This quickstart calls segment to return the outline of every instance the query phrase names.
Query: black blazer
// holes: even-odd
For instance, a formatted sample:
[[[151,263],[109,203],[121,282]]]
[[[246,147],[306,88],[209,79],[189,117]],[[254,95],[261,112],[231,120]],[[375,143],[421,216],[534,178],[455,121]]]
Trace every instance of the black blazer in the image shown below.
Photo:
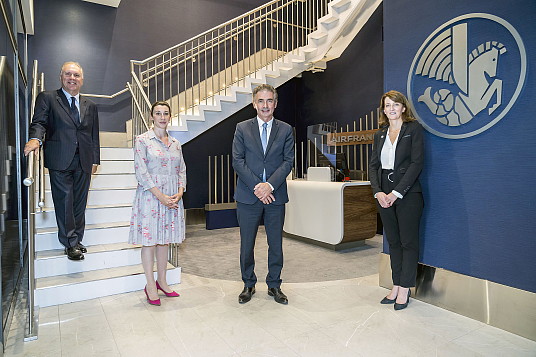
[[[267,145],[266,153],[263,152],[257,118],[256,117],[237,124],[233,142],[232,152],[233,158],[232,165],[238,176],[238,180],[234,196],[236,201],[247,204],[253,204],[259,200],[253,192],[254,186],[262,181],[263,171],[265,168],[267,181],[273,186],[275,201],[271,204],[282,205],[288,201],[286,178],[292,169],[294,158],[294,139],[292,127],[287,123],[274,119]]]
[[[81,166],[84,171],[91,173],[93,164],[100,164],[99,123],[97,107],[93,102],[81,96],[79,97],[80,105],[80,122],[71,116],[70,105],[62,90],[41,92],[36,99],[34,114],[29,129],[29,138],[37,138],[43,141],[44,151],[44,166],[53,170],[64,170],[68,168],[78,148]]]
[[[403,195],[409,192],[422,192],[421,184],[418,179],[423,167],[424,157],[423,126],[417,121],[403,123],[400,131],[395,153],[394,172],[391,177],[395,184],[394,190]],[[375,132],[374,137],[373,150],[369,164],[369,178],[372,186],[373,194],[384,191],[381,188],[381,173],[382,169],[381,162],[381,151],[387,136],[388,125]]]

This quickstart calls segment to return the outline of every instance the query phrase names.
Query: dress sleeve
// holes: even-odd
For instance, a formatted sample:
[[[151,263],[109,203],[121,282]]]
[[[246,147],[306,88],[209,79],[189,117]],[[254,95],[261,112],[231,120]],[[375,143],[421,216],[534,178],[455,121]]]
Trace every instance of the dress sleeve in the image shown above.
[[[134,158],[135,172],[136,178],[140,186],[142,186],[144,190],[148,190],[156,186],[148,170],[147,141],[141,136],[137,136],[135,139],[134,154]]]
[[[183,157],[182,150],[180,143],[178,143],[179,161],[179,171],[178,173],[179,177],[178,188],[183,187],[184,191],[185,193],[186,191],[186,184],[187,180],[186,175],[186,165]]]

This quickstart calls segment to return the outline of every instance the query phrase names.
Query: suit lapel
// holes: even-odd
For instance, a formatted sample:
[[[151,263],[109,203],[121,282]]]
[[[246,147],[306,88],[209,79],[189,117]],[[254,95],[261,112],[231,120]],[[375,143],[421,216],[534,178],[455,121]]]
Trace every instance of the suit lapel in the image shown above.
[[[277,135],[279,128],[279,126],[275,118],[274,117],[272,124],[271,130],[270,133],[270,137],[269,137],[265,154],[265,157],[267,153],[268,153]]]
[[[378,157],[379,162],[381,163],[381,151],[383,147],[385,141],[387,137],[387,127],[385,127],[380,129],[380,133],[378,146],[376,149],[376,154]]]
[[[407,128],[407,123],[404,122],[401,127],[398,137],[397,148],[396,146],[395,157],[394,166],[396,169],[397,165],[397,159],[399,152],[400,145],[399,147],[400,141],[404,135],[405,132]]]
[[[72,121],[76,126],[81,125],[77,121],[71,114],[70,106],[68,102],[68,100],[62,90],[63,89],[59,89],[57,92],[57,100],[60,105],[65,111],[66,113]]]
[[[251,131],[255,145],[260,152],[262,154],[263,154],[263,150],[261,141],[260,136],[260,131],[257,118],[256,117],[251,120]]]
[[[87,100],[81,96],[79,97],[80,105],[80,114],[79,112],[80,118],[80,124],[82,124],[84,119],[87,108]]]

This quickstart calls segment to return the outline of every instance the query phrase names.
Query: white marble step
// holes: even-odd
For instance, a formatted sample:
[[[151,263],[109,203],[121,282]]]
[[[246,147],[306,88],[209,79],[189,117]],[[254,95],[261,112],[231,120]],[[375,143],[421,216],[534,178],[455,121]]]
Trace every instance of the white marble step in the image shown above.
[[[106,244],[87,247],[88,252],[84,254],[85,259],[80,261],[75,261],[69,260],[65,254],[63,249],[36,252],[35,267],[35,277],[40,278],[97,270],[132,265],[141,264],[141,246],[135,246],[125,242],[121,243]]]
[[[131,173],[112,173],[110,174],[99,174],[93,175],[91,181],[90,185],[90,189],[94,188],[99,189],[110,188],[133,187],[137,187],[138,183],[136,179],[135,174]],[[50,191],[50,184],[49,175],[45,173],[45,189]]]
[[[126,161],[124,160],[107,160],[109,161],[102,160],[100,165],[97,168],[96,174],[130,174],[134,173],[134,162],[131,160]]]
[[[102,205],[125,204],[132,204],[135,195],[136,187],[126,187],[124,188],[94,189],[90,189],[88,196],[88,205],[91,206]],[[50,208],[54,207],[53,203],[52,194],[50,190],[45,192],[45,207]],[[36,198],[38,197],[38,193],[36,193]]]
[[[130,228],[130,223],[127,221],[123,222],[118,222],[103,224],[98,224],[86,225],[85,233],[83,240],[83,244],[89,247],[103,244],[122,243],[127,242]],[[64,249],[57,237],[57,228],[55,227],[37,229],[35,241],[35,249],[37,252],[57,249]]]
[[[85,216],[86,220],[86,225],[119,222],[130,221],[132,208],[132,204],[125,204],[123,205],[113,205],[91,206],[87,207]],[[56,221],[54,209],[47,209],[42,212],[36,213],[35,218],[35,223],[37,228],[56,227]]]
[[[100,151],[101,161],[104,160],[132,160],[134,159],[133,150],[132,148],[117,148],[101,147]]]
[[[44,307],[86,300],[112,295],[141,290],[145,287],[146,280],[141,264],[135,265],[69,274],[58,277],[42,278],[36,280],[35,300],[35,306]],[[167,280],[169,285],[181,283],[181,267],[174,267],[168,263]]]

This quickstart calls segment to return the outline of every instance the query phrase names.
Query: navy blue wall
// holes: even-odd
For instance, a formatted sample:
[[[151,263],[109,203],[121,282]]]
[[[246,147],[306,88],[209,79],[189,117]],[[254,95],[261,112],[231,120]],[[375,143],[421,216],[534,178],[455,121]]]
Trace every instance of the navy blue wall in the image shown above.
[[[536,1],[530,0],[509,2],[476,0],[472,1],[458,0],[448,1],[386,0],[384,4],[384,63],[385,89],[395,89],[406,93],[408,75],[413,59],[429,35],[449,20],[468,13],[488,13],[506,20],[519,32],[527,51],[528,64],[526,80],[520,96],[503,119],[483,133],[463,139],[449,139],[426,133],[426,163],[421,178],[424,187],[425,207],[422,224],[421,259],[422,263],[526,290],[536,293],[536,235],[531,223],[536,215],[536,174],[536,154],[533,141],[536,136],[536,121],[530,107],[536,96],[535,58],[536,54],[536,34],[534,22],[536,15]],[[503,103],[499,111],[506,105],[517,82],[515,74],[519,67],[518,52],[511,42],[499,59],[497,78],[503,80]],[[498,35],[488,29],[486,20],[469,25],[470,36],[494,41]],[[469,124],[445,129],[451,133],[487,121],[487,108]],[[414,102],[421,114],[425,112],[422,103]],[[475,45],[470,38],[467,51],[472,51]],[[489,103],[494,103],[497,99],[495,95]]]

